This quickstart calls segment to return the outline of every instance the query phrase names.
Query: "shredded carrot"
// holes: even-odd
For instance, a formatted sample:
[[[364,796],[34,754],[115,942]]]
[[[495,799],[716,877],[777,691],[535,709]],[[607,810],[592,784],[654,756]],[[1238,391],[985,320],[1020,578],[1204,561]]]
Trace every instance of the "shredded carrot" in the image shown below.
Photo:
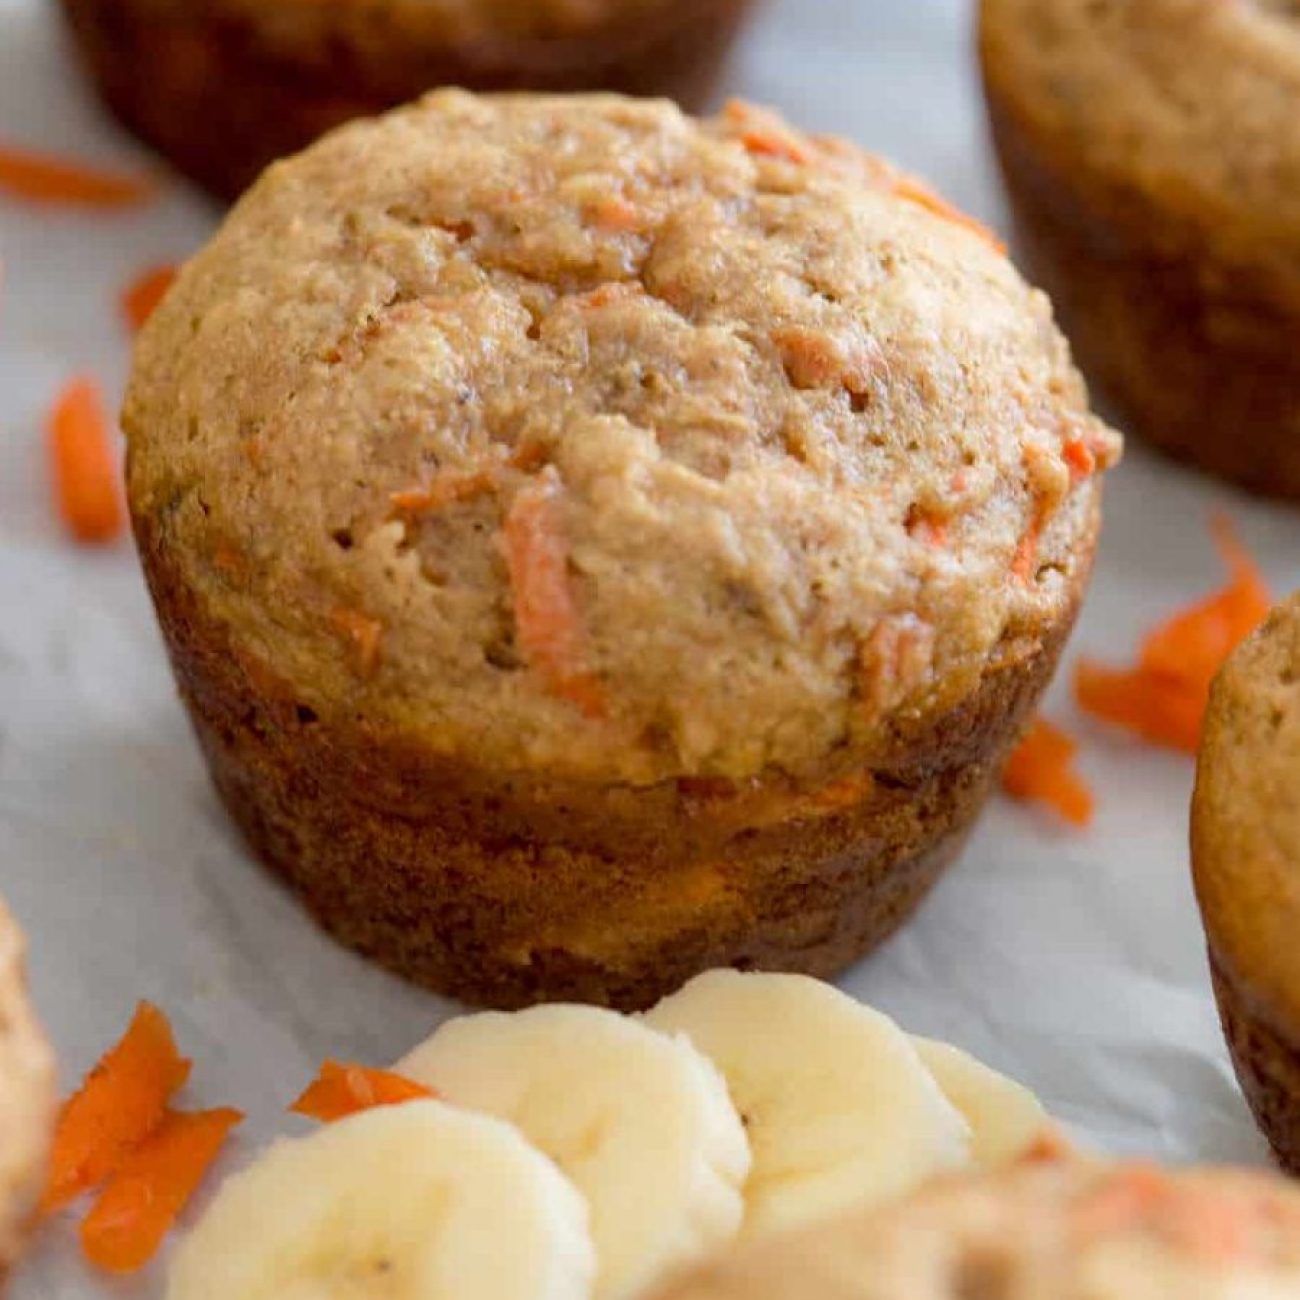
[[[152,178],[112,172],[71,160],[0,145],[0,191],[31,202],[110,209],[132,206],[153,198],[158,185]]]
[[[945,547],[949,542],[950,529],[948,520],[937,512],[917,504],[912,504],[905,519],[905,527],[912,538],[937,548]]]
[[[1011,570],[1013,575],[1022,582],[1027,583],[1032,579],[1037,563],[1042,533],[1046,522],[1043,509],[1036,508],[1027,528],[1019,541],[1012,560]]]
[[[65,526],[77,541],[88,544],[104,544],[116,538],[125,524],[116,459],[99,389],[94,380],[81,376],[69,382],[59,394],[47,420],[47,441],[56,507]]]
[[[1091,820],[1094,809],[1093,794],[1073,768],[1077,743],[1059,728],[1042,719],[1037,719],[1025,737],[1012,753],[1003,771],[1002,781],[1004,789],[1016,799],[1041,801],[1052,807],[1073,825],[1086,826]]]
[[[744,148],[752,154],[775,158],[798,164],[806,164],[813,160],[814,154],[808,143],[779,114],[739,100],[732,100],[724,107],[724,115],[737,129],[737,137]]]
[[[806,810],[822,813],[838,812],[861,803],[870,791],[874,783],[873,777],[866,772],[842,778],[805,796],[799,802],[801,811]]]
[[[1090,477],[1097,468],[1096,456],[1084,438],[1072,438],[1063,445],[1062,456],[1071,474],[1072,481],[1078,483]]]
[[[925,682],[932,669],[935,635],[933,626],[913,614],[896,614],[882,618],[860,644],[858,655],[860,699],[868,716],[876,717],[897,705]]]
[[[393,1105],[437,1096],[432,1089],[392,1072],[327,1060],[323,1064],[317,1077],[289,1108],[292,1112],[328,1123],[371,1108]]]
[[[633,203],[621,196],[611,196],[594,203],[589,210],[591,218],[597,226],[608,231],[621,232],[635,231],[641,225],[642,219],[641,213]]]
[[[492,490],[496,481],[492,472],[484,470],[470,473],[447,471],[437,474],[426,486],[403,490],[392,494],[389,500],[397,510],[412,513],[424,513],[438,510],[455,503],[475,498]]]
[[[78,1092],[63,1105],[54,1139],[49,1178],[41,1202],[41,1213],[56,1211],[102,1181],[116,1170],[127,1152],[158,1127],[170,1098],[186,1083],[192,1063],[179,1056],[168,1020],[151,1003],[141,1002],[123,1038],[96,1065]]]
[[[245,1117],[237,1110],[226,1108],[192,1113],[168,1112],[154,1133],[130,1152],[100,1194],[81,1227],[81,1244],[87,1259],[103,1270],[119,1274],[135,1272],[151,1259],[210,1168],[230,1132]]]
[[[975,234],[999,253],[1006,254],[1006,245],[991,229],[973,217],[954,206],[916,177],[899,172],[894,181],[893,191],[896,195],[926,209],[934,215],[951,223],[961,226]]]
[[[1193,753],[1198,747],[1203,717],[1214,675],[1238,644],[1263,621],[1272,603],[1268,587],[1226,518],[1216,516],[1212,522],[1213,533],[1231,577],[1227,586],[1162,623],[1144,639],[1136,667],[1117,669],[1082,659],[1076,667],[1075,691],[1080,707],[1093,715],[1131,730],[1153,743]]]
[[[562,537],[554,486],[538,484],[519,491],[507,512],[502,535],[513,598],[517,638],[523,653],[552,693],[571,702],[588,717],[601,718],[606,710],[600,682],[585,668],[584,632],[569,580],[567,548]]]
[[[357,667],[363,676],[372,676],[379,664],[382,648],[383,626],[378,621],[352,609],[340,607],[331,612],[330,620],[336,631],[349,639],[355,652]]]
[[[160,265],[144,272],[131,282],[123,292],[121,302],[122,311],[131,330],[138,331],[143,327],[171,286],[177,275],[176,267],[169,265]]]

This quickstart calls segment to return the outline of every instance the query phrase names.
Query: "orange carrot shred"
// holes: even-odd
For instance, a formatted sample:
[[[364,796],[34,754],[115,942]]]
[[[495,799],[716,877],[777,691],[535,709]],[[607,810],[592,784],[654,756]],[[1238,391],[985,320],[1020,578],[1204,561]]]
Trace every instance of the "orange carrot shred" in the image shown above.
[[[144,272],[131,282],[124,291],[121,300],[122,311],[131,330],[135,332],[142,328],[176,279],[176,267],[169,265],[160,265]]]
[[[151,1003],[141,1002],[123,1038],[96,1065],[79,1090],[63,1105],[54,1139],[49,1176],[40,1207],[42,1213],[54,1212],[99,1183],[117,1170],[127,1152],[159,1126],[170,1098],[186,1083],[191,1067],[190,1061],[179,1056],[168,1020]]]
[[[606,710],[600,682],[584,667],[584,634],[569,579],[567,550],[561,533],[554,488],[542,485],[524,488],[515,496],[506,517],[502,534],[514,605],[517,638],[526,660],[536,669],[549,691],[572,703],[589,718],[601,718]]]
[[[56,507],[65,526],[77,541],[87,544],[104,544],[116,538],[125,526],[118,467],[98,385],[86,376],[69,381],[58,397],[47,419],[47,441]]]
[[[1094,798],[1089,788],[1074,770],[1073,764],[1077,749],[1077,743],[1059,728],[1040,718],[1034,722],[1028,733],[1008,759],[1002,778],[1003,788],[1016,799],[1040,801],[1054,808],[1067,822],[1084,827],[1091,821],[1094,810]]]
[[[100,1269],[121,1275],[141,1269],[153,1256],[215,1160],[230,1131],[245,1118],[238,1110],[224,1108],[192,1113],[168,1112],[154,1133],[131,1151],[101,1193],[81,1226],[81,1244],[86,1257]]]
[[[926,209],[934,215],[949,222],[960,226],[975,234],[999,253],[1006,254],[1006,245],[989,227],[953,205],[916,177],[900,173],[894,180],[893,191],[896,195]]]
[[[371,676],[378,669],[382,649],[383,625],[376,620],[350,608],[337,608],[330,614],[330,621],[336,630],[349,639],[355,652],[357,668],[363,676]]]
[[[492,473],[485,471],[466,473],[445,471],[436,475],[426,486],[402,490],[391,494],[390,501],[397,510],[413,513],[436,511],[454,503],[473,499],[492,490],[496,481]]]
[[[1076,666],[1075,695],[1082,709],[1104,720],[1123,726],[1153,743],[1195,754],[1198,747],[1203,717],[1213,679],[1228,656],[1264,619],[1271,605],[1271,594],[1256,565],[1241,545],[1227,519],[1217,516],[1212,522],[1212,530],[1231,577],[1228,585],[1157,626],[1143,641],[1136,667],[1118,670],[1084,659]]]
[[[1066,442],[1062,449],[1062,455],[1074,482],[1080,482],[1091,476],[1097,468],[1097,458],[1085,439],[1081,438],[1073,438]]]
[[[1027,583],[1032,579],[1037,561],[1040,542],[1045,520],[1041,510],[1036,510],[1018,544],[1012,560],[1011,571],[1018,580]]]
[[[0,146],[0,191],[31,202],[106,209],[120,208],[139,204],[154,196],[158,187],[153,178],[113,172],[71,160],[7,146]]]
[[[392,1072],[328,1060],[322,1064],[319,1075],[295,1101],[289,1109],[293,1112],[328,1123],[368,1109],[435,1097],[434,1090]]]

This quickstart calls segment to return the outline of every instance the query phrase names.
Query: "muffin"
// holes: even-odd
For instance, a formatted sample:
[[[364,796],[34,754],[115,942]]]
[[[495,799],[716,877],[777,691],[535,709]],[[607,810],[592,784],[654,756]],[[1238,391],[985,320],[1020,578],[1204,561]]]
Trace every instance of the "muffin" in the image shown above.
[[[179,170],[223,200],[235,197],[274,159],[299,151],[329,127],[402,104],[438,86],[464,86],[479,90],[614,91],[638,95],[667,95],[696,107],[707,97],[753,0],[61,0],[83,63],[107,104],[125,125],[167,157]]]
[[[129,497],[140,551],[182,693],[222,796],[251,843],[339,938],[433,988],[504,1006],[558,998],[643,1007],[706,967],[732,965],[833,973],[901,923],[956,851],[1068,636],[1093,556],[1102,470],[1118,455],[1118,438],[1092,417],[1045,298],[1025,285],[989,238],[915,182],[846,145],[807,138],[771,114],[741,106],[701,123],[668,104],[607,97],[480,97],[448,91],[377,121],[351,125],[265,175],[188,267],[141,335],[125,408]]]
[[[0,901],[0,1290],[21,1248],[41,1187],[53,1122],[53,1057],[28,1004],[23,963],[23,940],[15,923]]]
[[[980,46],[992,128],[1011,197],[1026,269],[1049,291],[1081,365],[1134,431],[1169,454],[1261,493],[1300,499],[1300,202],[1300,9],[1287,0],[982,0]]]
[[[1069,1161],[1026,1165],[1006,1173],[936,1184],[894,1209],[866,1213],[736,1250],[659,1292],[655,1300],[1193,1300],[1296,1300],[1300,1295],[1300,1193],[1277,1177],[1246,1170],[1207,1169],[1168,1173],[1148,1165],[1100,1165]]]
[[[1300,593],[1276,609],[1264,626],[1242,645],[1221,671],[1212,693],[1201,746],[1192,815],[1192,860],[1220,1013],[1239,1077],[1257,1120],[1285,1167],[1300,1176],[1300,957],[1295,942],[1300,930],[1300,809],[1295,798],[1300,785]]]

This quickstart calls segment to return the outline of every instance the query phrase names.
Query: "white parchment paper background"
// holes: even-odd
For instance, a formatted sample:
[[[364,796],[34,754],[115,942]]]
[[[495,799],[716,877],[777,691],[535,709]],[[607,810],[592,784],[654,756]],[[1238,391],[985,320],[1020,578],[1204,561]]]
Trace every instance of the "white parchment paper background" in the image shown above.
[[[60,535],[48,504],[39,425],[56,389],[73,371],[94,371],[117,400],[128,354],[115,303],[121,285],[147,264],[184,257],[212,229],[216,211],[178,184],[162,204],[134,214],[85,216],[0,205],[0,249],[8,272],[0,318],[0,887],[29,929],[34,995],[60,1051],[65,1082],[77,1079],[145,995],[167,1008],[196,1067],[188,1096],[196,1104],[236,1104],[250,1113],[226,1167],[288,1124],[282,1108],[326,1054],[381,1063],[401,1054],[449,1009],[332,946],[246,857],[219,811],[180,713],[129,545],[102,554],[77,550]],[[1191,761],[1134,744],[1078,719],[1059,685],[1048,707],[1086,740],[1083,767],[1100,795],[1100,814],[1090,833],[1068,833],[1034,810],[995,801],[964,860],[901,937],[844,977],[844,986],[919,1031],[950,1038],[1031,1084],[1081,1136],[1108,1148],[1180,1158],[1263,1160],[1263,1152],[1231,1077],[1209,994],[1185,851]],[[807,127],[850,135],[931,178],[957,202],[1005,229],[1005,213],[983,133],[964,0],[774,0],[742,46],[730,88],[781,106]],[[1280,591],[1300,585],[1300,513],[1258,504],[1133,450],[1109,489],[1108,524],[1092,596],[1071,651],[1123,658],[1154,616],[1221,580],[1204,524],[1212,507],[1228,508]],[[50,0],[0,0],[0,139],[120,164],[138,160],[136,148],[102,118],[74,76]],[[157,1295],[161,1265],[133,1283],[107,1285],[82,1269],[69,1221],[48,1226],[16,1287],[16,1300]]]

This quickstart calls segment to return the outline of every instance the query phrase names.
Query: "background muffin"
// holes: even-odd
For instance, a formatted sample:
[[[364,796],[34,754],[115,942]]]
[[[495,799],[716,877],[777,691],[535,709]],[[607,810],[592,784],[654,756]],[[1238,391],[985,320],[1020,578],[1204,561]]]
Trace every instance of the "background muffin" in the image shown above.
[[[14,920],[0,901],[0,1289],[22,1245],[41,1186],[53,1122],[54,1106],[53,1058],[28,1004],[23,963],[23,941]]]
[[[1300,786],[1300,598],[1297,594],[1275,611],[1266,624],[1236,652],[1220,675],[1212,695],[1200,754],[1192,823],[1192,851],[1197,891],[1205,924],[1218,1004],[1239,1076],[1256,1117],[1285,1166],[1300,1175],[1300,959],[1295,942],[1300,930],[1300,812],[1295,795]]]
[[[62,0],[83,59],[107,103],[124,123],[168,157],[179,169],[222,198],[234,198],[272,160],[300,150],[328,127],[397,105],[439,86],[467,86],[475,89],[616,90],[639,95],[668,95],[690,106],[704,101],[751,0],[108,0]]]
[[[1092,416],[1047,306],[981,233],[912,181],[845,145],[805,138],[773,116],[741,107],[700,125],[666,104],[603,98],[479,97],[449,91],[381,121],[348,127],[265,177],[183,275],[142,336],[126,406],[129,492],[139,545],[181,688],[223,797],[251,840],[338,936],[434,987],[501,1004],[554,996],[645,1005],[698,970],[726,963],[831,972],[871,947],[909,913],[959,844],[1067,635],[1086,581],[1098,520],[1099,476],[1119,444]]]
[[[1164,450],[1257,491],[1300,499],[1300,211],[1300,22],[1294,5],[1246,0],[982,0],[980,46],[993,131],[1013,202],[1020,242],[1029,272],[1050,292],[1085,373],[1096,379],[1134,429]]]
[[[1025,1165],[1008,1173],[936,1184],[893,1210],[872,1212],[738,1250],[659,1293],[659,1300],[1080,1300],[1220,1300],[1249,1295],[1264,1300],[1291,1300],[1300,1294],[1300,1193],[1283,1180],[1250,1170],[1212,1169],[1166,1172],[1149,1165],[1112,1165],[1066,1161]]]

